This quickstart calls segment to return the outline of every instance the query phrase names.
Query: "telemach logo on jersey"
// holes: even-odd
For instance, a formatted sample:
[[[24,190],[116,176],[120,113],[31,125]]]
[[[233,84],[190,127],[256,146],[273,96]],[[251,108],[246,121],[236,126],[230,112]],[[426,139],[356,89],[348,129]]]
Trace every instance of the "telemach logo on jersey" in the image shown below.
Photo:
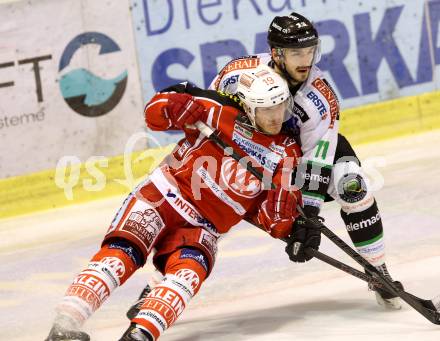
[[[223,162],[221,170],[221,178],[224,183],[231,191],[240,196],[248,198],[253,198],[257,196],[261,191],[261,184],[259,180],[242,166],[232,158],[228,158]]]

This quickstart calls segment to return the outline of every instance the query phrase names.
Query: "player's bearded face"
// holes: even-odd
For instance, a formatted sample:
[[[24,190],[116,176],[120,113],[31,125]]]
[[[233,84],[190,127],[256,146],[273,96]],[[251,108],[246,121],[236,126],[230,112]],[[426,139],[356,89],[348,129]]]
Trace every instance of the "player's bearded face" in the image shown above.
[[[281,131],[282,125],[284,121],[286,116],[286,112],[288,108],[288,101],[269,107],[263,108],[256,108],[255,115],[255,123],[263,133],[270,135],[276,135]]]
[[[307,48],[283,48],[283,54],[284,62],[286,70],[295,82],[304,82],[308,78],[311,68],[315,54],[316,47],[312,46]]]

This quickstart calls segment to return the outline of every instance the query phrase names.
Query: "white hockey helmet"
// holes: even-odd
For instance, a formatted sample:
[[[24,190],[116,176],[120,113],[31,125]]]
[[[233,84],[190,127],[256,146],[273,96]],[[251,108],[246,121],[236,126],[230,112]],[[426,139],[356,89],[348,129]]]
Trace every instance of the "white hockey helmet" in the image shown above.
[[[255,123],[256,109],[259,108],[266,108],[278,105],[286,101],[290,101],[286,107],[284,121],[288,120],[291,116],[291,97],[288,84],[275,70],[266,65],[259,65],[256,69],[244,71],[239,77],[236,95],[240,98],[245,111],[254,127],[257,128]]]

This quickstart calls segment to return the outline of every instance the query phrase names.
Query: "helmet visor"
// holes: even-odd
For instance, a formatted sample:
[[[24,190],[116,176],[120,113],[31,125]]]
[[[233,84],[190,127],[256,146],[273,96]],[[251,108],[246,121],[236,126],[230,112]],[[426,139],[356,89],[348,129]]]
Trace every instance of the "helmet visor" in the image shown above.
[[[260,117],[260,118],[268,121],[279,122],[283,123],[288,120],[292,117],[293,99],[291,94],[286,100],[280,103],[271,106],[259,107],[257,106],[255,109],[255,113],[256,117]]]
[[[281,48],[282,54],[286,60],[290,60],[293,64],[301,66],[311,66],[319,62],[321,58],[321,48],[320,39],[317,44],[309,47],[295,48]]]
[[[270,135],[276,135],[281,131],[283,123],[291,117],[292,103],[292,97],[289,95],[288,99],[280,103],[271,106],[259,107],[255,107],[255,124],[258,129],[264,133]]]

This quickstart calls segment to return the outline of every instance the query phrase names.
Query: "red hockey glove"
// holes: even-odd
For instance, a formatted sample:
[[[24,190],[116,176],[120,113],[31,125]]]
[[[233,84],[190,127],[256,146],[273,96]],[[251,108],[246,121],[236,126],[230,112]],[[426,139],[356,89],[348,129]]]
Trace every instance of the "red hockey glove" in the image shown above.
[[[196,101],[191,95],[183,93],[173,93],[168,95],[168,103],[165,109],[165,113],[175,127],[179,129],[183,129],[187,125],[191,125],[198,121],[202,116],[205,110],[204,106]]]
[[[291,232],[293,223],[299,214],[296,208],[297,204],[302,204],[301,191],[285,190],[280,185],[277,189],[268,191],[267,198],[262,204],[257,217],[259,223],[275,238],[283,238],[288,236]]]

